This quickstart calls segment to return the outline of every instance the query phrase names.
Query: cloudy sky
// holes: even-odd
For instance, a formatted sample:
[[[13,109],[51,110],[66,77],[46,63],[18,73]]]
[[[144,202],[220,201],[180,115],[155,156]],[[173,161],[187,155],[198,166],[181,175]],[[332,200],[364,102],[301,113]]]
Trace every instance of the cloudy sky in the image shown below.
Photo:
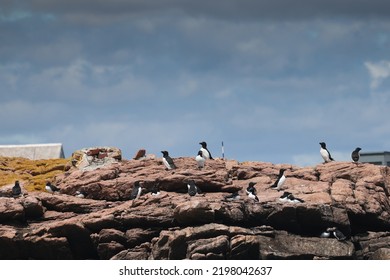
[[[221,141],[225,141],[225,157],[232,159],[287,163],[305,166],[320,163],[319,141],[325,141],[335,160],[350,160],[350,152],[359,145],[363,152],[390,150],[390,2],[386,0],[225,0],[221,1],[199,0],[66,0],[0,0],[0,144],[63,143],[66,156],[78,149],[96,146],[114,146],[122,149],[125,158],[132,158],[139,147],[159,156],[164,148],[173,157],[196,155],[200,141],[206,141],[214,157],[221,157]]]

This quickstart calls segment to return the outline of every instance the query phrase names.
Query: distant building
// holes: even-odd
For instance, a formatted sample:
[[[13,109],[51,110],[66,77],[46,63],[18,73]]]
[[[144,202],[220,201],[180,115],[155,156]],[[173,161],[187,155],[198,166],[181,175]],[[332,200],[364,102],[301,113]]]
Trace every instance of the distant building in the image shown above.
[[[7,157],[20,157],[29,159],[33,160],[44,159],[52,159],[65,158],[62,144],[58,143],[53,144],[40,144],[18,145],[0,145],[0,156]]]
[[[370,152],[360,153],[360,160],[358,161],[365,163],[369,163],[373,164],[378,165],[390,166],[390,152],[386,151],[382,151],[384,152]]]

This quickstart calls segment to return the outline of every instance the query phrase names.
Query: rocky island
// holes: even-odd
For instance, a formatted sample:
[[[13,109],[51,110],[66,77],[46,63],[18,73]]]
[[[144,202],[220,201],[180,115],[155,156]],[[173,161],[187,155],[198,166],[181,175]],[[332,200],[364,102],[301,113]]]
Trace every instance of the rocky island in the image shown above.
[[[50,164],[50,160],[37,162],[31,161],[29,166],[40,166],[40,170],[22,168],[18,165],[10,167],[10,159],[2,158],[0,169],[3,180],[0,189],[0,259],[99,259],[103,260],[226,259],[390,259],[390,167],[350,162],[333,162],[307,167],[261,162],[242,162],[221,159],[207,160],[203,168],[199,168],[194,157],[174,158],[176,169],[167,170],[159,157],[144,154],[129,160],[123,159],[119,149],[98,147],[75,152],[72,158]],[[285,169],[286,180],[279,190],[272,188],[280,169]],[[19,180],[22,187],[22,195],[12,196],[13,180]],[[193,180],[200,191],[194,195],[188,195],[188,180]],[[132,192],[137,181],[142,189],[139,198],[132,199]],[[248,197],[247,188],[252,181],[258,200]],[[45,191],[46,180],[58,187],[59,191],[52,193]],[[299,200],[280,199],[285,192],[290,193]],[[342,236],[334,234],[336,229]],[[159,193],[154,193],[157,186]]]

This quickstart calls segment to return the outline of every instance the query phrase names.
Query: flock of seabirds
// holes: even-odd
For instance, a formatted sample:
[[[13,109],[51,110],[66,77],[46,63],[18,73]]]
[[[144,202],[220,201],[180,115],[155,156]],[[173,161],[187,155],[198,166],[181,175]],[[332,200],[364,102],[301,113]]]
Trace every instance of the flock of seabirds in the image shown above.
[[[200,142],[201,147],[195,159],[197,163],[197,168],[202,169],[205,165],[206,160],[213,160],[212,153],[208,150],[206,142]],[[333,236],[338,240],[342,241],[346,239],[346,236],[336,227],[329,227],[319,236],[325,238]],[[287,169],[281,168],[277,178],[270,188],[280,191],[286,180],[284,173]],[[177,168],[173,160],[169,155],[168,151],[161,151],[162,155],[162,161],[167,170],[172,170]],[[284,191],[279,199],[281,202],[298,203],[304,203],[302,199],[295,197],[292,193]],[[320,142],[320,154],[324,161],[326,163],[334,160],[326,146],[326,142]],[[190,196],[194,196],[202,193],[201,189],[197,187],[194,180],[191,179],[187,181],[188,195]],[[140,197],[143,190],[140,181],[135,181],[130,198],[130,200],[135,200]],[[249,182],[246,192],[247,196],[257,202],[259,202],[255,186],[256,182]],[[19,181],[15,181],[15,184],[12,189],[12,196],[16,198],[22,194],[22,192]],[[46,191],[53,194],[61,190],[55,186],[51,182],[47,182],[45,187]],[[240,198],[239,192],[235,192],[224,197],[224,200],[229,201],[239,200]],[[362,149],[358,147],[352,152],[351,157],[353,162],[357,163],[360,157],[359,151]],[[151,188],[151,195],[160,195],[159,181]],[[87,194],[81,191],[76,191],[75,196],[83,199]]]

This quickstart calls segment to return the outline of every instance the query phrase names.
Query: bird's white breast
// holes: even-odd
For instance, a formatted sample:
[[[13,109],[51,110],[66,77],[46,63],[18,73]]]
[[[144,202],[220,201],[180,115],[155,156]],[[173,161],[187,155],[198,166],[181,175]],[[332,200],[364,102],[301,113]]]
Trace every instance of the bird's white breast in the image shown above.
[[[202,147],[200,150],[202,151],[202,155],[204,159],[210,159],[210,155],[208,151],[204,148]]]
[[[329,161],[329,154],[326,149],[321,148],[320,151],[320,153],[322,157],[325,161]]]

